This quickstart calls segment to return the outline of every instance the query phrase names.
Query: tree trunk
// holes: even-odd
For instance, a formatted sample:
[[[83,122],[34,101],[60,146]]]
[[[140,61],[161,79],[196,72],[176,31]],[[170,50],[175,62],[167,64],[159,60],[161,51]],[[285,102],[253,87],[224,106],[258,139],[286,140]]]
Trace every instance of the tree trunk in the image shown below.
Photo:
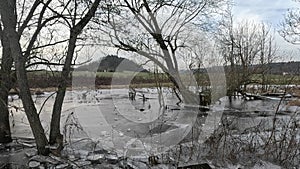
[[[198,95],[194,93],[189,90],[184,86],[185,87],[182,87],[178,90],[180,90],[180,94],[182,95],[184,103],[186,104],[199,105],[200,105],[200,99]]]
[[[8,101],[7,99],[8,95],[5,89],[1,86],[0,93],[0,143],[8,143],[12,141],[11,136],[9,120],[9,111],[7,105]]]
[[[5,52],[5,48],[3,45],[3,51],[1,52],[4,52],[2,58],[2,63],[1,72],[0,92],[0,143],[8,143],[12,141],[11,136],[9,120],[8,100],[8,95],[9,91],[11,88],[11,79],[10,75],[11,71],[12,60],[11,58],[7,58],[4,53],[7,53]],[[9,55],[8,55],[9,57],[11,56]]]
[[[73,58],[74,53],[76,46],[76,42],[79,35],[94,15],[101,0],[95,0],[91,7],[84,17],[75,25],[71,28],[70,33],[70,37],[68,45],[68,49],[67,54],[64,65],[61,75],[62,80],[60,86],[59,84],[58,89],[54,105],[52,114],[50,130],[50,134],[49,138],[52,145],[56,143],[60,145],[63,144],[57,141],[61,140],[62,134],[61,136],[60,129],[60,124],[61,112],[66,91],[68,78],[71,71],[71,65]]]
[[[174,70],[171,66],[171,68],[169,67],[170,72],[165,72],[169,74],[169,77],[172,82],[180,92],[181,96],[182,94],[182,99],[185,104],[200,105],[200,100],[198,95],[192,92],[187,89],[187,86],[184,85],[179,75],[178,71]]]
[[[2,53],[1,66],[0,75],[1,79],[0,84],[0,143],[8,143],[12,141],[9,120],[8,99],[8,93],[12,86],[11,75],[11,70],[13,61],[10,50],[9,42],[5,32],[0,27],[0,36],[2,48]]]
[[[22,58],[21,48],[19,43],[16,38],[17,37],[17,33],[16,32],[12,32],[9,36],[11,43],[12,53],[14,57],[16,69],[17,80],[20,91],[20,95],[25,111],[27,117],[34,136],[37,145],[38,153],[44,155],[48,155],[49,151],[49,149],[45,147],[49,144],[47,139],[36,109],[33,101],[31,95],[28,83],[28,80],[25,65],[25,61],[23,57]]]
[[[64,66],[61,75],[61,82],[58,87],[57,93],[54,104],[53,109],[51,122],[49,142],[52,145],[56,143],[57,138],[61,136],[60,129],[60,120],[62,108],[67,86],[67,81],[69,77],[71,67],[71,63],[73,59],[73,56],[76,45],[77,35],[75,37],[72,32],[69,40],[69,44],[66,58]]]
[[[38,115],[33,101],[31,95],[28,83],[28,80],[25,65],[25,59],[22,55],[22,51],[20,46],[18,33],[16,31],[15,24],[17,21],[15,14],[15,8],[10,1],[4,0],[0,0],[0,11],[1,17],[4,27],[6,30],[9,41],[12,56],[15,62],[15,66],[17,78],[18,85],[20,90],[20,95],[25,111],[27,117],[35,139],[36,141],[38,153],[44,155],[48,155],[49,149],[45,147],[49,144],[45,134]]]

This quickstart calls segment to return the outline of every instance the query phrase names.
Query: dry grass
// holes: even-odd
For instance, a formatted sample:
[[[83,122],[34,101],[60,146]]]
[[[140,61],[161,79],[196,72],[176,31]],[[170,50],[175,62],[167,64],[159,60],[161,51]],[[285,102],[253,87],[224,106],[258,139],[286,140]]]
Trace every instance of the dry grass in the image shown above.
[[[300,106],[300,99],[295,99],[297,100],[293,100],[289,101],[287,105],[290,106]]]
[[[294,89],[290,92],[294,95],[292,96],[299,97],[300,97],[300,89]]]

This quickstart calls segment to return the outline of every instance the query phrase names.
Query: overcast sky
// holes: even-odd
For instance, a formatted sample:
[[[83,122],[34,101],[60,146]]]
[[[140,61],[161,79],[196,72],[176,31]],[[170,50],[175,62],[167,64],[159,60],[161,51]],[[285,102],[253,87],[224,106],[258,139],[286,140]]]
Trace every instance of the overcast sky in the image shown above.
[[[240,19],[245,18],[258,20],[263,21],[274,24],[274,26],[278,25],[283,19],[285,12],[290,8],[298,8],[300,7],[300,3],[295,2],[292,0],[234,0],[235,5],[234,10],[235,15]]]
[[[300,2],[295,2],[292,0],[235,0],[234,4],[233,13],[236,20],[243,20],[247,19],[252,21],[263,22],[270,24],[278,31],[280,27],[280,23],[284,20],[284,15],[287,11],[288,9],[295,8],[300,8]],[[286,51],[288,52],[293,51],[294,59],[296,60],[300,60],[299,50],[300,46],[292,45],[286,42],[277,34],[276,39],[277,37],[277,42],[281,49]]]
[[[241,21],[246,19],[251,21],[264,22],[272,25],[272,26],[277,32],[279,31],[280,23],[284,20],[284,16],[288,9],[295,8],[300,8],[300,2],[295,2],[292,0],[234,0],[234,5],[233,9],[234,19]],[[300,45],[296,46],[291,44],[287,42],[277,33],[275,37],[277,44],[281,50],[286,54],[281,55],[286,57],[279,61],[292,61],[290,60],[300,61]],[[103,57],[107,55],[112,53],[110,48],[106,48],[99,51],[93,51],[99,56]],[[127,57],[123,53],[119,55],[122,57]],[[88,51],[92,51],[89,48]]]

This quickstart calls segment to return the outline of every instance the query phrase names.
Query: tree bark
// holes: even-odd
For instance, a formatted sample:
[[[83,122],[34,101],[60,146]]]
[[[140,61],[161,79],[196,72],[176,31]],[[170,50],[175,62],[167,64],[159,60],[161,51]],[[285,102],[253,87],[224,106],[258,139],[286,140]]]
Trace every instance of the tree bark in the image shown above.
[[[0,106],[0,143],[8,143],[12,141],[10,129],[9,118],[9,111],[7,105],[8,101],[7,100],[8,94],[5,93],[7,93],[5,89],[4,91],[2,86],[1,88],[0,99],[1,99]]]
[[[12,141],[10,127],[9,119],[8,100],[8,92],[10,88],[10,85],[6,82],[9,82],[5,76],[7,76],[6,71],[5,73],[2,69],[1,72],[1,77],[0,94],[0,143],[8,143]]]
[[[76,42],[78,38],[78,37],[84,28],[88,23],[94,15],[101,0],[95,0],[93,4],[89,10],[86,14],[70,31],[70,38],[68,43],[68,47],[67,54],[64,65],[61,75],[62,80],[58,87],[57,93],[54,104],[53,109],[51,121],[50,134],[49,139],[50,139],[49,143],[53,145],[54,144],[62,144],[57,141],[62,139],[57,139],[62,137],[62,135],[60,132],[60,121],[62,108],[67,86],[67,80],[69,77],[71,71],[71,67],[74,53],[76,46]]]
[[[172,82],[179,91],[182,97],[183,102],[186,104],[196,105],[200,105],[200,100],[198,95],[194,93],[187,89],[187,86],[184,85],[179,75],[178,71],[173,70],[173,74],[168,77],[170,78]],[[172,67],[168,67],[169,69],[173,69]],[[170,72],[165,72],[168,73]]]
[[[8,99],[8,95],[10,90],[12,86],[11,75],[11,70],[13,61],[10,50],[9,42],[5,32],[2,29],[2,27],[0,27],[0,37],[2,48],[2,56],[1,61],[0,78],[0,143],[8,143],[12,141],[9,120]]]
[[[44,155],[49,155],[49,149],[45,147],[49,144],[45,134],[38,115],[33,101],[31,95],[29,87],[25,64],[25,59],[22,55],[21,47],[19,41],[19,36],[16,31],[16,27],[14,26],[17,21],[15,7],[10,1],[6,0],[0,0],[0,12],[2,21],[5,29],[6,29],[11,51],[15,64],[16,73],[17,77],[17,81],[20,91],[20,95],[25,111],[27,117],[34,136],[36,141],[38,153]]]
[[[73,59],[73,55],[75,50],[77,37],[78,36],[74,36],[72,32],[69,40],[69,44],[66,58],[65,62],[61,75],[61,82],[58,87],[57,93],[54,104],[53,109],[51,123],[50,132],[49,143],[51,144],[55,144],[58,137],[61,135],[60,130],[60,120],[63,103],[64,98],[65,96],[67,84],[67,81],[69,77],[71,67],[71,63]]]

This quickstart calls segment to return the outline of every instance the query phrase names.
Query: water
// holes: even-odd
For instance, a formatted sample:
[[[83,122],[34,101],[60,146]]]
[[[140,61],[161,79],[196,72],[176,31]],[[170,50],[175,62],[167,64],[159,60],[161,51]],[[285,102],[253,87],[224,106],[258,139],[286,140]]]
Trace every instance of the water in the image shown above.
[[[178,101],[176,97],[170,90],[164,89],[163,95],[164,99],[164,105],[158,101],[158,95],[156,89],[146,88],[148,89],[140,89],[135,100],[128,100],[128,90],[124,89],[102,90],[88,90],[68,91],[65,98],[61,120],[62,131],[65,135],[74,139],[87,138],[99,143],[103,148],[115,151],[121,155],[139,156],[166,151],[183,140],[188,136],[194,123],[201,126],[202,133],[199,137],[200,142],[204,142],[207,137],[221,124],[220,120],[225,118],[231,122],[231,129],[242,131],[257,125],[264,121],[264,128],[271,128],[275,111],[279,103],[279,100],[263,100],[245,101],[239,98],[229,102],[227,98],[222,98],[212,106],[210,111],[206,112],[207,115],[197,111],[183,108],[176,105]],[[16,96],[11,96],[10,107],[11,105],[11,112],[10,116],[12,133],[13,137],[20,137],[33,138],[25,113],[22,110],[22,105],[20,99]],[[43,126],[48,136],[52,109],[55,96],[50,92],[40,96],[32,95],[35,102]],[[0,162],[7,164],[25,160],[19,160],[25,157],[21,150],[20,154],[13,152],[1,153]],[[80,124],[83,130],[81,131],[72,132],[66,125],[75,122]],[[288,121],[291,117],[287,115],[277,117],[284,121]],[[284,110],[286,104],[284,101],[280,108]],[[68,118],[71,113],[73,117],[73,121]],[[267,115],[263,116],[261,112],[266,112]],[[147,99],[142,99],[142,93]]]

